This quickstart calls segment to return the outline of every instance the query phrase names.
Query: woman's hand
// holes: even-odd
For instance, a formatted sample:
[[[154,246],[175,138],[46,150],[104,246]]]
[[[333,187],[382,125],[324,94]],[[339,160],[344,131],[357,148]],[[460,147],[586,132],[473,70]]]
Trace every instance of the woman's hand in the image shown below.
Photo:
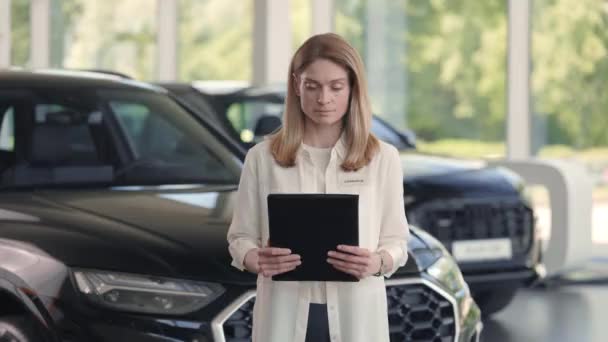
[[[376,273],[380,270],[381,263],[380,254],[371,252],[367,249],[356,246],[340,245],[337,247],[338,251],[329,251],[327,262],[340,271],[350,274],[360,279],[367,277]]]
[[[255,248],[246,253],[244,263],[246,269],[253,273],[259,274],[268,277],[287,272],[292,270],[301,264],[301,259],[300,255],[291,253],[291,250],[285,248],[269,247],[265,247],[263,248]]]

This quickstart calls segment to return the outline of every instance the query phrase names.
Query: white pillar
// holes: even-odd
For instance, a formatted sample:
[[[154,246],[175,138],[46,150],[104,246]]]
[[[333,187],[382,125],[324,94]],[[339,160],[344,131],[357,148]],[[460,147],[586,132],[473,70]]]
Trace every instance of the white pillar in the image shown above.
[[[405,32],[407,25],[405,16],[401,13],[395,13],[391,6],[396,5],[390,0],[367,0],[367,22],[365,26],[365,51],[359,51],[364,55],[369,91],[372,101],[372,108],[374,113],[386,118],[389,122],[397,127],[405,127],[407,111],[407,73],[402,61],[407,55],[405,42],[395,38],[394,32]]]
[[[157,0],[157,21],[158,25],[157,46],[157,77],[159,81],[175,81],[177,78],[177,54],[178,48],[177,41],[178,29],[177,25],[178,19],[178,0]]]
[[[334,0],[311,0],[311,33],[312,35],[329,32],[333,32],[335,28],[334,23],[335,12],[334,11]]]
[[[33,69],[38,68],[45,68],[49,67],[50,61],[50,8],[51,0],[31,0],[30,10],[31,36],[30,44],[31,66]]]
[[[10,57],[11,59],[11,0],[0,0],[0,68],[10,66],[11,62]]]
[[[530,99],[530,57],[530,13],[531,7],[530,0],[509,0],[508,23],[508,89],[506,137],[508,159],[523,159],[531,156],[531,122]]]
[[[373,103],[374,111],[381,110],[384,102],[382,99],[387,90],[388,85],[386,81],[386,63],[388,48],[385,38],[387,30],[386,23],[386,4],[384,0],[370,1],[366,1],[367,7],[367,23],[365,23],[365,42],[364,44],[366,51],[359,51],[364,55],[370,95]]]
[[[548,190],[550,219],[550,237],[547,243],[547,247],[543,254],[543,263],[546,268],[546,276],[555,276],[585,265],[591,259],[593,251],[591,214],[592,206],[592,183],[591,178],[584,165],[570,161],[542,159],[530,159],[516,161],[502,160],[491,161],[489,165],[507,167],[518,173],[528,184],[541,185]]]
[[[290,59],[292,54],[291,41],[290,5],[288,0],[254,0],[253,55],[253,66],[252,85],[264,85],[276,83],[285,83],[287,80],[287,76]]]

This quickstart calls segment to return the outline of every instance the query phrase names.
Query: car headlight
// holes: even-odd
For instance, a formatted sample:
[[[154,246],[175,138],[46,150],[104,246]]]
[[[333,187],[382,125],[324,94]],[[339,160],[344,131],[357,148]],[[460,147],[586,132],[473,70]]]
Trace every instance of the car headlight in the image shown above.
[[[427,269],[428,274],[435,278],[440,283],[452,292],[457,297],[461,297],[467,294],[469,290],[467,283],[466,283],[458,266],[450,254],[446,253]]]
[[[430,248],[425,246],[421,248],[412,249],[411,254],[419,268],[423,270],[428,268],[435,264],[443,255],[443,250],[435,248]]]
[[[92,270],[78,270],[73,272],[75,281],[79,290],[88,298],[94,302],[105,307],[118,310],[135,312],[176,315],[189,313],[200,309],[219,297],[225,290],[221,285],[213,283],[174,279],[141,275]]]

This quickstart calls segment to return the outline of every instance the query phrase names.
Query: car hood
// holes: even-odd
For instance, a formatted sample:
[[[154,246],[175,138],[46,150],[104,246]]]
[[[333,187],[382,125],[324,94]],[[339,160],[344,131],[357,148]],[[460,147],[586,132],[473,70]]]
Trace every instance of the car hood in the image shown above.
[[[405,194],[419,198],[455,197],[483,197],[513,195],[517,195],[523,185],[521,178],[507,169],[499,167],[488,167],[484,161],[478,160],[462,160],[429,155],[424,155],[413,152],[401,152],[401,158],[404,175]]]
[[[255,277],[247,272],[241,272],[232,267],[226,239],[235,195],[234,186],[226,187],[200,187],[178,190],[162,190],[122,189],[91,191],[38,191],[34,193],[3,195],[0,199],[0,237],[32,243],[68,266],[212,281],[239,284],[255,284]],[[419,273],[413,257],[409,263],[399,270],[398,274]],[[425,243],[413,232],[409,243],[418,248]]]

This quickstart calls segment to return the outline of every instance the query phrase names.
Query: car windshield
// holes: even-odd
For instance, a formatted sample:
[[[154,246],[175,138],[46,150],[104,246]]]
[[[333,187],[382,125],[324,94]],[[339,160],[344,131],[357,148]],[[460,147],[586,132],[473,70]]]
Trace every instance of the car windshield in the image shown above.
[[[240,165],[236,158],[208,131],[188,113],[167,96],[156,92],[133,89],[78,89],[60,90],[40,89],[0,90],[0,179],[2,188],[25,187],[107,185],[114,186],[217,183],[235,184],[238,180]]]

